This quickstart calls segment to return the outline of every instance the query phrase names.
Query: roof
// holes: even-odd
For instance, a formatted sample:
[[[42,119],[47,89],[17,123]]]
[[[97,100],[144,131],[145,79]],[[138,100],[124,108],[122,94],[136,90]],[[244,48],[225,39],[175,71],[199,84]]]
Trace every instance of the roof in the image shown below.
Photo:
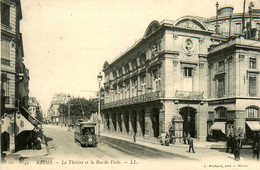
[[[90,122],[87,121],[83,122],[79,122],[75,124],[88,125],[96,125],[98,123],[94,122]]]

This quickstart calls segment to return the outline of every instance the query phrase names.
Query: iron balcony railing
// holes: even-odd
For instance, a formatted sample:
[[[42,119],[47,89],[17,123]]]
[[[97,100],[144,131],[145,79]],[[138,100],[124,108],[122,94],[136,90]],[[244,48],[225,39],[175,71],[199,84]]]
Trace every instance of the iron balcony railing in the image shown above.
[[[175,94],[176,99],[177,98],[191,100],[199,100],[203,99],[203,92],[193,91],[179,91],[177,90]]]
[[[157,91],[140,95],[125,99],[116,101],[114,102],[105,103],[102,108],[104,109],[117,107],[121,106],[134,104],[148,102],[158,100],[165,97],[165,91],[161,90],[159,91]]]

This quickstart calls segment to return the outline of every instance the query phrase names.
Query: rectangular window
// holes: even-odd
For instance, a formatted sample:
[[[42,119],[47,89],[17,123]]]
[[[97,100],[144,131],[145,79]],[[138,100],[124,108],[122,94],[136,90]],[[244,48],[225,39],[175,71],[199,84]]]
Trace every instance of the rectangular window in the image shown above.
[[[249,76],[249,96],[256,96],[257,94],[257,89],[256,91],[257,86],[256,81],[256,77],[254,76]]]
[[[241,23],[236,23],[235,28],[236,26],[235,30],[236,28],[236,32],[234,33],[240,34],[242,30],[241,31],[242,27],[241,29]]]
[[[9,60],[10,60],[10,41],[7,40],[2,38],[1,41],[1,58],[3,58]]]
[[[136,96],[137,94],[137,79],[136,79],[132,81],[132,96]]]
[[[222,62],[221,60],[218,64],[218,72],[224,72],[225,70],[225,64],[224,59]]]
[[[145,94],[146,86],[146,76],[142,76],[141,79],[141,89],[143,94]]]
[[[1,4],[1,23],[6,25],[9,26],[10,24],[10,6],[6,4],[2,3]]]
[[[218,97],[223,97],[225,94],[225,80],[223,79],[219,79],[218,82]]]
[[[250,58],[249,61],[249,69],[256,69],[256,58]]]
[[[9,91],[10,87],[9,81],[5,82],[4,81],[3,85],[5,100],[5,104],[10,104],[10,96],[8,95],[10,95]]]
[[[187,77],[192,77],[192,68],[184,68],[184,76]]]

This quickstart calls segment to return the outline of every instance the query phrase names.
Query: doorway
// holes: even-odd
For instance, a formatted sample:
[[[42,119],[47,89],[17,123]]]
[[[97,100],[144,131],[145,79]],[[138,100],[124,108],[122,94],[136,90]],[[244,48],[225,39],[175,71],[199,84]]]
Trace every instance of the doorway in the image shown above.
[[[186,132],[186,134],[190,134],[192,138],[195,138],[197,134],[196,127],[195,117],[196,113],[196,109],[189,107],[185,107],[181,109],[180,110],[180,115],[181,115],[184,122],[183,123],[183,133]]]
[[[154,133],[154,137],[158,137],[159,135],[159,110],[158,108],[154,108],[152,111],[151,115],[150,119],[151,117],[153,131]]]

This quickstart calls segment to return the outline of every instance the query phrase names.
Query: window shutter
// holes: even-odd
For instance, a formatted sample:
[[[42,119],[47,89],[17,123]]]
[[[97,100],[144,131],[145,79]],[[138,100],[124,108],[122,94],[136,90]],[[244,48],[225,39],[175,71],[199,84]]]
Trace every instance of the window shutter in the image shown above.
[[[249,95],[252,96],[256,96],[257,95],[256,92],[256,77],[249,77]]]

